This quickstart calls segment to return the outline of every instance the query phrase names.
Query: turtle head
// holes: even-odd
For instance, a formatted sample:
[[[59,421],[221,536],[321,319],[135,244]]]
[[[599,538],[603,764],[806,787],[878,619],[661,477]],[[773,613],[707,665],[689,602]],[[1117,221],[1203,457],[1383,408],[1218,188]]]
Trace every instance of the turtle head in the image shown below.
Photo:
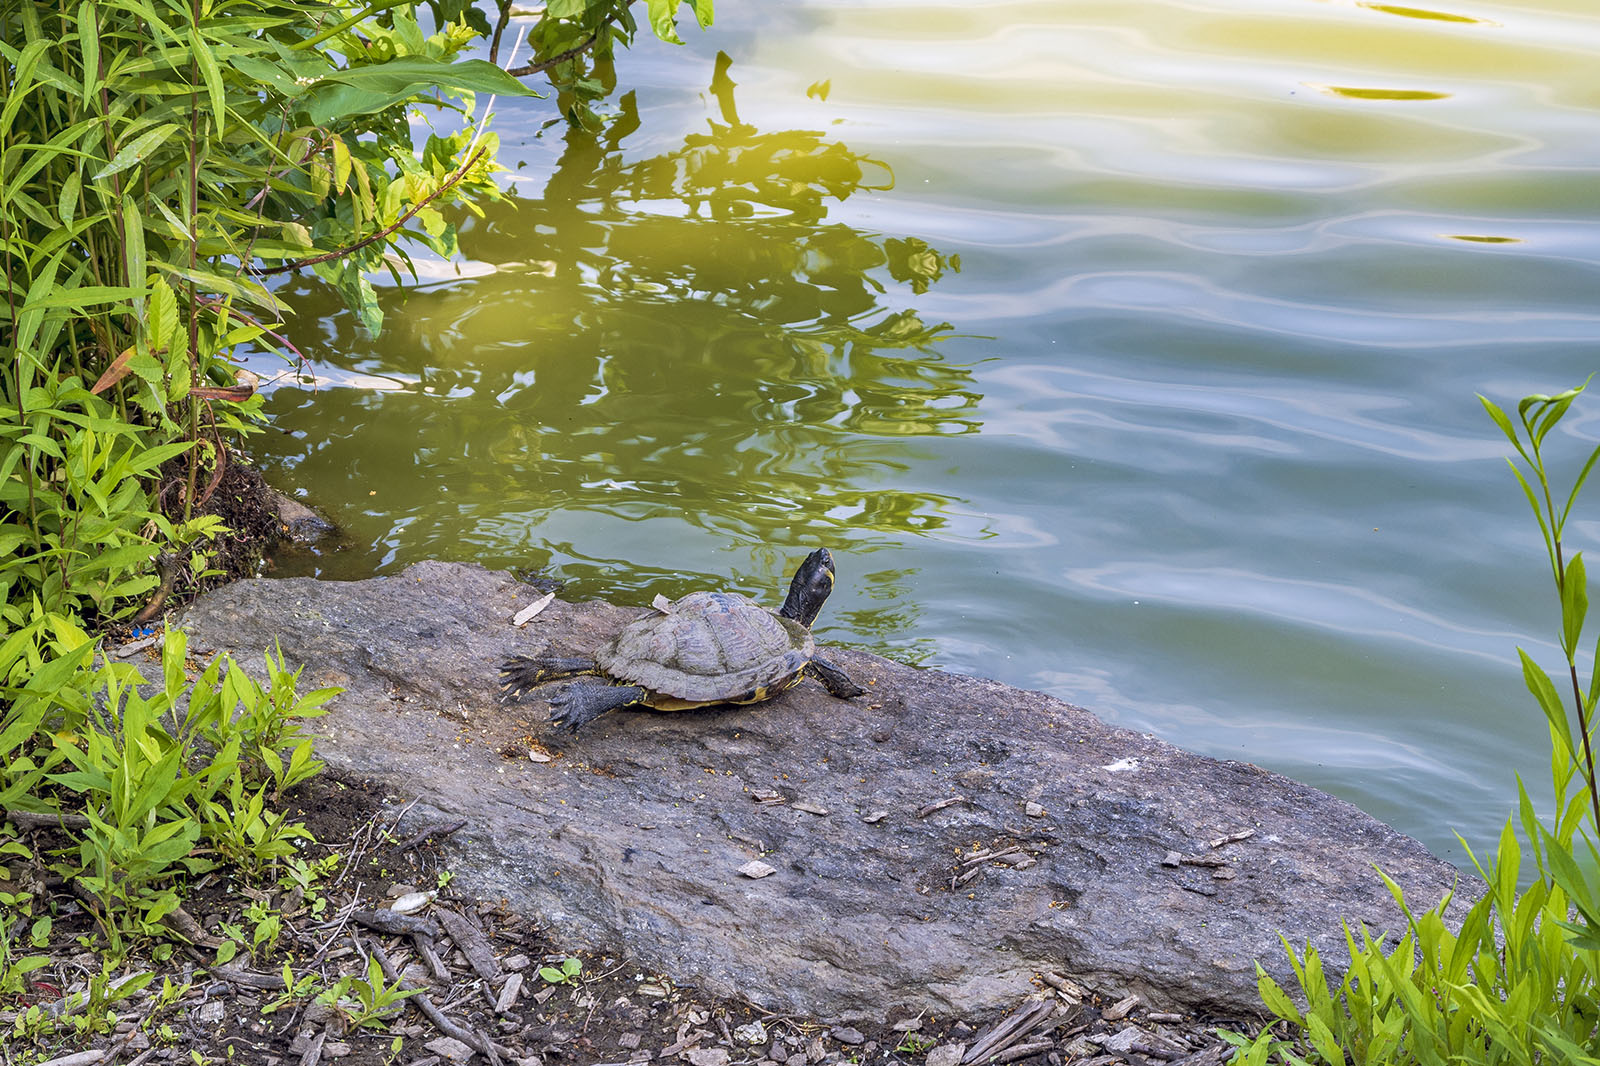
[[[778,614],[798,621],[809,629],[834,586],[835,569],[831,553],[825,548],[820,548],[809,555],[797,570],[791,582],[788,595]]]

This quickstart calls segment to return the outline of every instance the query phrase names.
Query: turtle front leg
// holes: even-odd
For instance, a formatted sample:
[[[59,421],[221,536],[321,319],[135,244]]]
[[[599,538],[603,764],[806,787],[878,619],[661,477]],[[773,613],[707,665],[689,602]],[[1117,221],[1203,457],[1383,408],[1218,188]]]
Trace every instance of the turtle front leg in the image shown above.
[[[814,657],[806,667],[805,672],[816,678],[826,687],[830,694],[838,698],[847,699],[864,694],[866,690],[855,684],[839,667],[828,661],[819,657]]]
[[[610,711],[645,702],[649,693],[639,686],[617,686],[579,683],[571,686],[551,701],[551,721],[575,733],[581,726]]]
[[[500,668],[502,690],[513,698],[522,696],[532,689],[547,682],[585,674],[596,674],[598,670],[593,658],[551,656],[543,657],[517,656],[505,661]]]

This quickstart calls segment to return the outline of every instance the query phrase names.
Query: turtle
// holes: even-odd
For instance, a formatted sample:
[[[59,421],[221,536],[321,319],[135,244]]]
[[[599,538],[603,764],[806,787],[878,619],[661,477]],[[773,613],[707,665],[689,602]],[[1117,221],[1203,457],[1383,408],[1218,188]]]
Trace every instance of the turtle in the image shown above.
[[[516,656],[501,664],[502,688],[512,700],[547,682],[595,674],[606,680],[576,682],[550,701],[552,721],[573,731],[610,711],[629,707],[673,711],[725,704],[751,704],[769,699],[812,675],[834,696],[845,700],[865,693],[839,667],[817,654],[810,627],[832,589],[836,570],[830,551],[823,547],[809,554],[793,576],[784,605],[773,612],[742,595],[723,591],[696,591],[670,603],[657,599],[657,612],[630,623],[591,657]]]

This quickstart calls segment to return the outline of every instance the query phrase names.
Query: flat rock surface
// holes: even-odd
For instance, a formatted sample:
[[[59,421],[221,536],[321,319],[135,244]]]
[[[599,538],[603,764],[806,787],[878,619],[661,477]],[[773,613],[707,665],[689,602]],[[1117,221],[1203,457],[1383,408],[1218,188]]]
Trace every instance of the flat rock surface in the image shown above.
[[[1086,711],[1042,694],[833,647],[827,654],[869,692],[842,702],[811,680],[755,708],[606,714],[575,737],[548,726],[543,699],[501,703],[496,666],[511,653],[587,653],[648,608],[555,602],[519,631],[509,620],[538,593],[505,573],[431,561],[372,581],[244,580],[204,595],[182,619],[197,647],[233,651],[250,670],[276,639],[291,663],[305,664],[302,687],[343,686],[330,714],[311,723],[331,767],[379,782],[424,818],[468,821],[450,840],[458,884],[483,896],[504,897],[571,945],[621,949],[678,980],[780,1009],[845,1021],[881,1018],[890,1006],[971,1013],[1013,1005],[1040,972],[1061,973],[1113,996],[1137,992],[1151,1008],[1236,1011],[1256,1008],[1255,959],[1293,988],[1278,935],[1317,946],[1332,973],[1345,957],[1341,918],[1394,930],[1400,917],[1372,866],[1382,867],[1420,905],[1434,904],[1458,874],[1419,845],[1344,802],[1256,766],[1196,756],[1152,737],[1110,727]],[[754,859],[774,869],[763,877],[741,873]]]

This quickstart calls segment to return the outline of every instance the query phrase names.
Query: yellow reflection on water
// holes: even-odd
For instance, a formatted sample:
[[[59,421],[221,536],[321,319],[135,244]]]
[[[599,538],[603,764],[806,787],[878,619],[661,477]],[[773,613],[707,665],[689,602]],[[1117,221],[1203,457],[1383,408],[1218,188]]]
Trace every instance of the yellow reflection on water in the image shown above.
[[[1313,87],[1328,94],[1351,99],[1368,100],[1418,101],[1447,99],[1450,93],[1419,90],[1408,90],[1362,87],[1322,85]]]
[[[1477,23],[1488,21],[1463,15],[1433,10],[1378,3],[1363,2],[1357,5],[1376,11],[1401,17],[1444,22]]]

